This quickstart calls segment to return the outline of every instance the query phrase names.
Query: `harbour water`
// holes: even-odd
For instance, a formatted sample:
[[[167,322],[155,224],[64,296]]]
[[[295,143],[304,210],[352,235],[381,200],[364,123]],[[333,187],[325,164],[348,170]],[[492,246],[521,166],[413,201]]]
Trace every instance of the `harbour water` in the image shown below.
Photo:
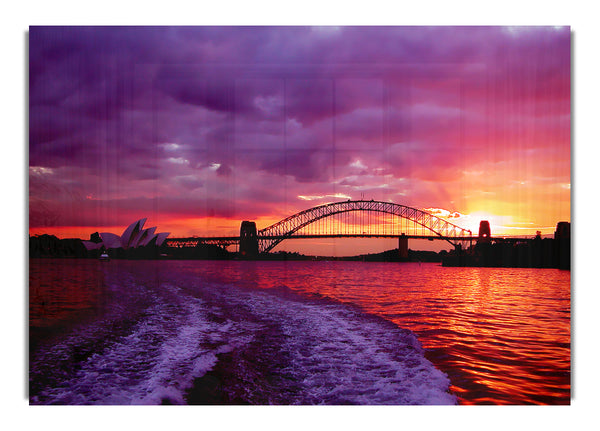
[[[29,395],[31,404],[521,404],[570,404],[570,272],[553,269],[447,268],[437,264],[344,262],[172,261],[30,259],[30,380]]]

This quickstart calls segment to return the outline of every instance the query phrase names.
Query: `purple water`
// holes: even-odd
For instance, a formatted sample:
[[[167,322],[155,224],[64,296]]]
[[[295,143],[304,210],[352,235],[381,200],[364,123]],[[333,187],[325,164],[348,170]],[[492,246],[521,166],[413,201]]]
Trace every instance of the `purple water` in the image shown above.
[[[34,260],[30,262],[30,403],[35,404],[185,404],[193,403],[250,404],[568,404],[570,399],[570,272],[556,270],[528,269],[445,268],[432,264],[337,262],[152,261]]]

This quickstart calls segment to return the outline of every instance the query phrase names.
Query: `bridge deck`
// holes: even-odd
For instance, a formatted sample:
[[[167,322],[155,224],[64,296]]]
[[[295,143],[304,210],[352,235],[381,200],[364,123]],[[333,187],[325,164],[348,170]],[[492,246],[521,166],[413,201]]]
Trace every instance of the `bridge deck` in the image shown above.
[[[308,239],[331,238],[384,238],[395,239],[401,237],[396,234],[365,234],[305,234],[283,235],[257,235],[257,240],[292,239]],[[239,242],[240,236],[223,236],[221,237],[199,237],[177,238],[167,238],[167,244],[174,243],[195,245],[199,243],[229,243],[231,244]],[[404,235],[408,239],[436,240],[455,241],[477,241],[479,236],[473,236],[453,237],[433,235]],[[497,236],[488,238],[492,242],[517,242],[530,241],[534,238],[526,237],[503,237]]]

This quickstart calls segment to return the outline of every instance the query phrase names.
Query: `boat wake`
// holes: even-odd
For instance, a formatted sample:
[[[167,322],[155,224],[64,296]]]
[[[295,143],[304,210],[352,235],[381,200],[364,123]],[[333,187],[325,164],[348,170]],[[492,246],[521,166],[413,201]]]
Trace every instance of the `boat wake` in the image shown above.
[[[107,285],[116,299],[98,319],[73,327],[67,334],[37,346],[30,359],[30,403],[35,404],[325,404],[456,404],[456,398],[448,393],[449,379],[426,359],[415,335],[381,318],[367,314],[352,305],[339,303],[325,298],[301,296],[286,289],[256,289],[205,281],[189,276],[181,276],[175,281],[152,283],[135,274],[128,278],[108,279]]]

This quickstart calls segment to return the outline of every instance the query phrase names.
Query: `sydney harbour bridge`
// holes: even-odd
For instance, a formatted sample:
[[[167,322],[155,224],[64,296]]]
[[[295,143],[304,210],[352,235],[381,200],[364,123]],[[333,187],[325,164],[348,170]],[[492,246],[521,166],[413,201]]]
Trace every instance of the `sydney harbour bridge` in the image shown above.
[[[239,236],[175,238],[167,239],[167,245],[171,247],[194,247],[200,244],[214,244],[224,247],[238,244],[240,255],[252,256],[270,251],[284,240],[292,239],[337,238],[398,238],[400,255],[406,254],[408,250],[408,239],[445,240],[458,249],[465,242],[493,240],[490,233],[489,222],[481,221],[478,235],[474,236],[470,230],[462,228],[424,210],[389,202],[370,200],[349,200],[325,204],[304,210],[262,229],[257,229],[255,222],[249,221],[242,221]]]

